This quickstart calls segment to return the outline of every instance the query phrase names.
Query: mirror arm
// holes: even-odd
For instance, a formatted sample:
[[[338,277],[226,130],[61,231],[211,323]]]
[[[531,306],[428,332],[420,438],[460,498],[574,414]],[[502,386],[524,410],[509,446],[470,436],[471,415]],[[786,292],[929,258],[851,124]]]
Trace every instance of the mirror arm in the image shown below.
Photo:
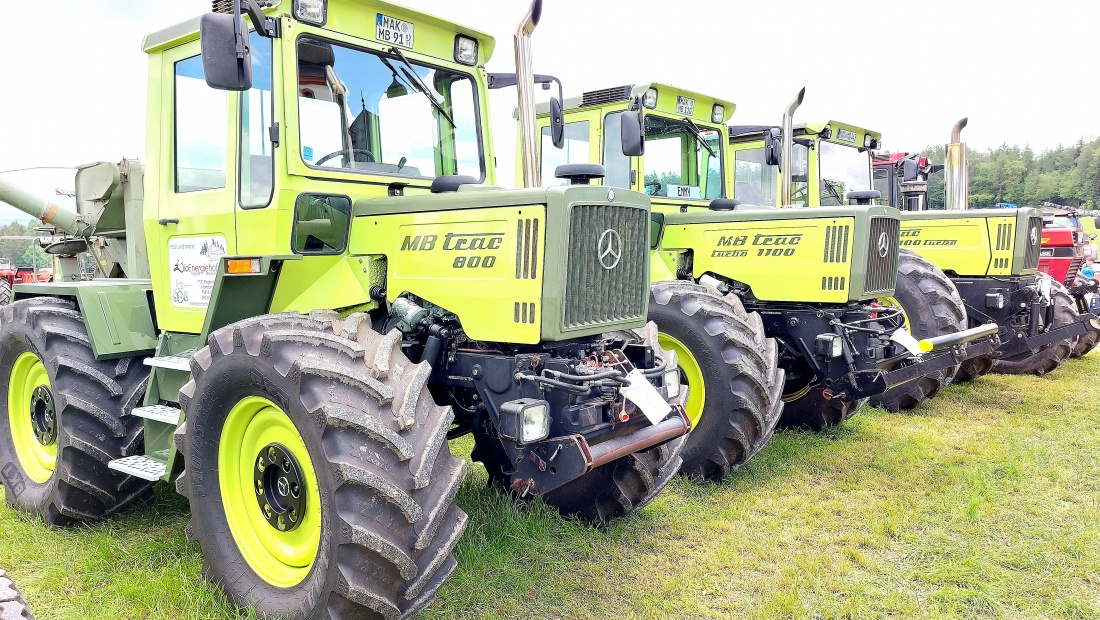
[[[266,38],[273,39],[281,37],[280,19],[267,17],[262,11],[262,9],[256,0],[240,0],[234,3],[234,11],[235,17],[240,17],[240,10],[243,8],[247,13],[258,34]],[[243,58],[243,53],[238,47],[238,58]]]

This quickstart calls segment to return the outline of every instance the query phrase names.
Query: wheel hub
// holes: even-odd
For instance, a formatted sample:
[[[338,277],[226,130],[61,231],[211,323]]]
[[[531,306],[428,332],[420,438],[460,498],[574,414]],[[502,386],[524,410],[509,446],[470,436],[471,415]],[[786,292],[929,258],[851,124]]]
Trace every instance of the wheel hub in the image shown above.
[[[57,439],[57,423],[55,403],[53,395],[48,387],[40,385],[33,390],[30,401],[30,414],[33,432],[38,442],[44,446],[53,445]]]
[[[305,510],[306,492],[302,470],[294,455],[284,445],[273,443],[268,445],[257,454],[254,472],[254,489],[259,507],[268,523],[277,530],[283,532],[293,531],[299,526]]]

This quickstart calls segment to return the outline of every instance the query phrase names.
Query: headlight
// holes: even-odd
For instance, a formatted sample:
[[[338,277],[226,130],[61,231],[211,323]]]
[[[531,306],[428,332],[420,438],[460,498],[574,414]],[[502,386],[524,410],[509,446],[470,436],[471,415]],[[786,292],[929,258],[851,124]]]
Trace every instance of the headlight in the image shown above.
[[[864,147],[867,148],[871,148],[872,141],[872,137],[868,134],[866,134],[864,140]]]
[[[327,0],[294,0],[293,5],[293,9],[294,15],[298,20],[309,23],[314,25],[323,26],[327,20]]]
[[[843,354],[843,343],[842,339],[839,335],[831,334],[821,334],[816,337],[815,344],[815,351],[817,355],[826,359],[833,359],[839,357]]]
[[[712,123],[721,123],[724,121],[725,113],[724,106],[720,104],[716,104],[713,108],[712,113]]]
[[[655,109],[657,106],[658,92],[655,88],[651,88],[644,92],[642,102],[643,106],[650,109]]]
[[[476,65],[478,57],[478,40],[461,35],[457,35],[455,39],[454,56],[454,60],[459,63],[469,66]]]
[[[680,393],[680,376],[678,370],[673,370],[665,373],[664,378],[664,383],[666,390],[666,397],[669,399],[674,399],[679,397]]]
[[[549,405],[546,401],[531,399],[520,399],[504,403],[501,407],[499,434],[504,438],[523,444],[538,442],[548,437],[550,428],[550,416]]]
[[[987,293],[985,297],[985,302],[986,308],[993,309],[1003,309],[1005,306],[1005,298],[1003,294],[999,293]]]

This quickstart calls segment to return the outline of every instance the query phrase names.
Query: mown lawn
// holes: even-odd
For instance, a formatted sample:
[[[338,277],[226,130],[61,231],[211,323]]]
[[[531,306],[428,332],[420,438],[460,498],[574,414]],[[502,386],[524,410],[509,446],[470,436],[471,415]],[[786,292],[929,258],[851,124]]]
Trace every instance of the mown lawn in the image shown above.
[[[1049,377],[987,377],[972,385],[953,386],[917,415],[892,415],[869,409],[841,429],[825,434],[781,433],[756,460],[722,484],[695,484],[680,480],[644,512],[602,531],[559,518],[541,505],[516,505],[500,493],[485,489],[485,471],[475,467],[458,500],[471,516],[468,534],[456,551],[460,566],[425,618],[892,618],[1100,618],[1100,353],[1070,363]],[[0,564],[17,580],[39,618],[234,618],[215,588],[201,581],[199,546],[185,541],[186,503],[163,488],[154,504],[110,523],[69,531],[53,531],[0,507]]]

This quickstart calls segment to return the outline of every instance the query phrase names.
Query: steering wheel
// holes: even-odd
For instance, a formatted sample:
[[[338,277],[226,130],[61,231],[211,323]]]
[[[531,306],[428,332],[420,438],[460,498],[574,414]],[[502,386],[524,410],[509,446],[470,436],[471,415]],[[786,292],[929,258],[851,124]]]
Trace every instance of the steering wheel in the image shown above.
[[[314,165],[319,166],[336,157],[344,155],[345,151],[341,150],[326,155],[317,161]],[[365,149],[352,149],[351,154],[360,153],[364,153],[369,157],[368,162],[376,163],[377,161],[373,153]]]

